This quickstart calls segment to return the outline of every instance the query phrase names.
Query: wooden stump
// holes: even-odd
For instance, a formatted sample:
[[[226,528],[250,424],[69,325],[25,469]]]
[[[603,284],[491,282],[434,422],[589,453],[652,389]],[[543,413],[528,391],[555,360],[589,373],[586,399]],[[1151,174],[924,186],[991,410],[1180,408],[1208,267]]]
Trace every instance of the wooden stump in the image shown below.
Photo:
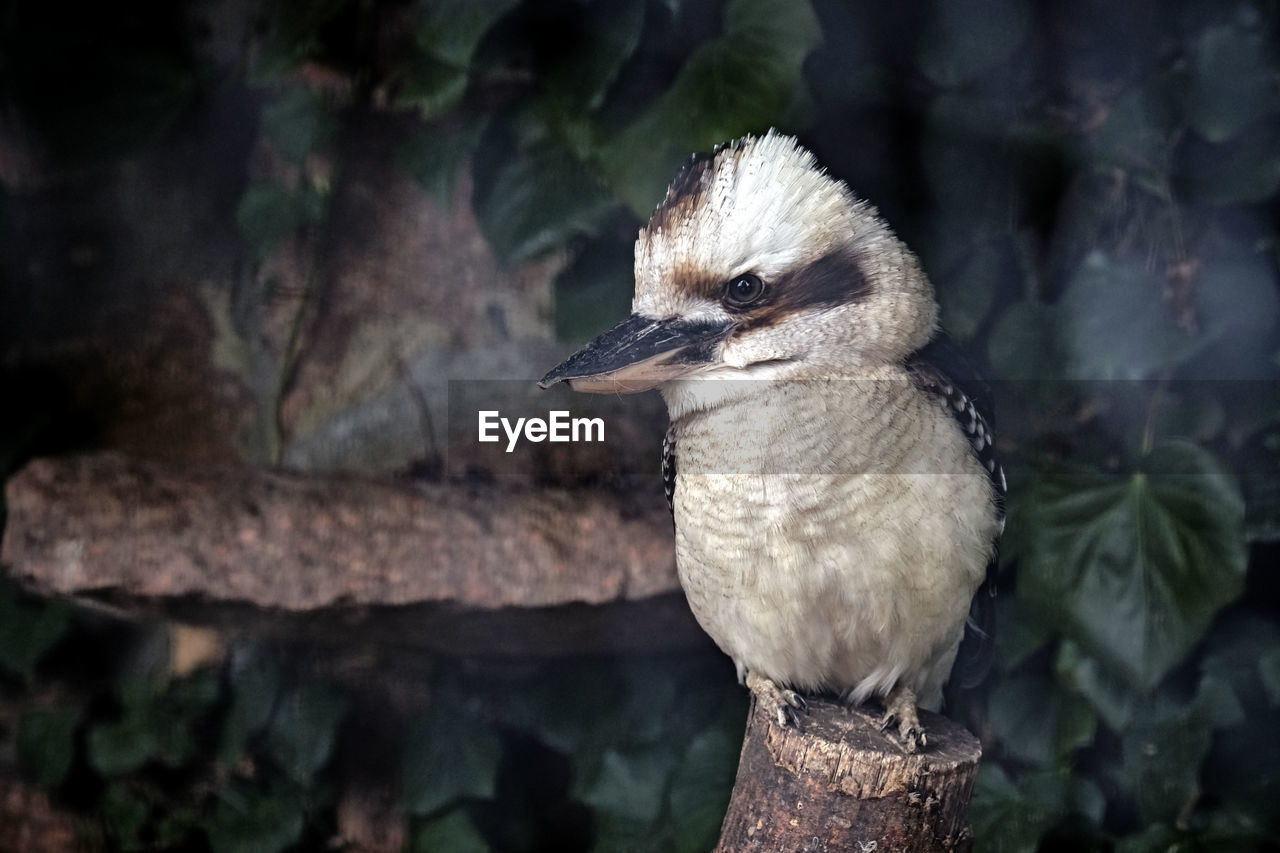
[[[782,727],[754,693],[732,798],[722,828],[717,853],[748,851],[850,851],[857,853],[923,853],[927,851],[969,851],[973,845],[967,815],[981,752],[977,739],[959,725],[940,715],[921,711],[920,717],[929,741],[925,751],[910,755],[903,752],[866,713],[848,710],[831,700],[809,699],[809,712],[800,714],[802,728]]]

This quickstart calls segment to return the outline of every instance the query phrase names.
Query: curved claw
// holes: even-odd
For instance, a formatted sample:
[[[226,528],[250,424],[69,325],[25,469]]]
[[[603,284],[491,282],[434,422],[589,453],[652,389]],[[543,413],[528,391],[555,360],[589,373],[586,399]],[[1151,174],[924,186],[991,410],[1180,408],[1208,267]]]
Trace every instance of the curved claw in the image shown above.
[[[885,700],[885,712],[881,720],[880,729],[883,733],[896,725],[899,745],[908,753],[914,753],[925,748],[927,744],[926,734],[918,719],[916,698],[914,692],[899,684],[889,694]]]
[[[802,728],[799,712],[807,712],[808,708],[807,702],[796,691],[780,686],[775,682],[749,671],[746,676],[746,685],[770,710],[779,725],[783,727],[792,726],[798,729]]]
[[[808,712],[808,703],[800,694],[793,690],[789,689],[781,689],[783,699],[788,706],[798,711]]]

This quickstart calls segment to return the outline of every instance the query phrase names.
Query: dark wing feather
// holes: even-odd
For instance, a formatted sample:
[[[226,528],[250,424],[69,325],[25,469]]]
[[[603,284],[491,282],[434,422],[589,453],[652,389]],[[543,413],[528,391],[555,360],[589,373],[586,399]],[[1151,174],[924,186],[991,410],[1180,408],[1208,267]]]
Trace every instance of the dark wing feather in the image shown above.
[[[674,498],[676,483],[676,446],[674,424],[665,433],[662,446],[662,454],[661,471],[664,490],[669,509],[674,519]]]
[[[976,374],[956,348],[940,335],[914,355],[908,362],[908,367],[917,384],[934,396],[953,417],[968,439],[975,455],[988,474],[1002,532],[1005,515],[1006,478],[995,454],[991,389]],[[998,563],[997,553],[994,549],[985,579],[972,601],[964,638],[952,676],[963,687],[971,687],[983,679],[990,667],[994,653],[994,604]]]

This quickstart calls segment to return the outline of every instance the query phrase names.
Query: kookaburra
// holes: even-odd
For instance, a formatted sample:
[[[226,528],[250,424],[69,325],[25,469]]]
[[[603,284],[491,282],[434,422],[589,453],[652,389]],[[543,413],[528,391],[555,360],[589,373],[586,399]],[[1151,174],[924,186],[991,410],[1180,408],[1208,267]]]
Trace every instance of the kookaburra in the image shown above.
[[[925,744],[916,708],[937,706],[963,637],[971,603],[987,576],[1003,521],[1003,475],[993,459],[989,424],[970,397],[932,362],[938,310],[931,285],[915,257],[872,208],[824,170],[793,138],[773,132],[721,146],[712,156],[695,158],[677,177],[636,242],[633,314],[545,375],[543,388],[567,379],[578,390],[606,393],[659,389],[672,419],[664,445],[663,471],[675,523],[678,575],[698,622],[735,663],[740,678],[772,705],[780,723],[796,722],[804,692],[834,692],[851,705],[878,698],[906,750]]]

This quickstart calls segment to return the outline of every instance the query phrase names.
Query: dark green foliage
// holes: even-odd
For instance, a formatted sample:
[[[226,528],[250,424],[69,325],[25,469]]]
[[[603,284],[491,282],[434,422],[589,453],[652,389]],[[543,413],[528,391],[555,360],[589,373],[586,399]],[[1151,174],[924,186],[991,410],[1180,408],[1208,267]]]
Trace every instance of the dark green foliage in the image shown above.
[[[399,157],[401,165],[419,184],[442,204],[450,200],[454,186],[465,159],[477,145],[487,125],[485,118],[461,122],[460,126],[452,127],[441,124],[434,125],[414,135],[401,146]]]
[[[713,847],[726,811],[734,778],[741,741],[732,720],[726,720],[724,725],[698,734],[689,744],[678,764],[668,794],[668,813],[675,832],[675,849],[684,853],[695,853]]]
[[[0,675],[13,675],[30,682],[42,656],[61,638],[67,627],[69,611],[66,606],[59,604],[41,604],[24,600],[12,590],[8,583],[0,583]]]
[[[422,4],[416,30],[417,50],[396,72],[399,105],[413,108],[425,119],[434,118],[456,107],[462,102],[470,79],[472,59],[478,44],[488,29],[516,4],[516,0],[440,0]]]
[[[261,118],[263,134],[281,156],[296,164],[301,164],[308,155],[330,141],[334,131],[334,118],[326,107],[322,98],[315,93],[301,89],[288,89],[279,97],[264,106]]]
[[[781,0],[427,0],[410,6],[312,0],[269,4],[244,80],[258,106],[258,145],[234,215],[253,265],[298,239],[320,260],[332,189],[358,151],[343,146],[354,121],[394,123],[399,165],[442,202],[466,171],[474,210],[497,258],[512,264],[563,251],[568,261],[556,287],[556,331],[582,340],[626,314],[630,298],[631,241],[688,154],[772,125],[801,134],[837,175],[871,197],[921,258],[937,289],[943,323],[996,382],[1000,446],[1012,486],[999,589],[996,673],[964,706],[987,748],[972,812],[978,851],[1114,850],[1118,853],[1275,850],[1280,843],[1280,601],[1273,569],[1280,533],[1280,298],[1276,206],[1280,183],[1280,13],[1275,3],[916,0],[901,5]],[[393,775],[414,850],[709,850],[732,780],[744,698],[711,663],[666,660],[596,662],[467,676],[446,666],[430,676],[434,699],[403,723]],[[15,751],[33,780],[56,791],[93,781],[92,808],[118,847],[276,851],[320,841],[334,822],[336,768],[356,713],[343,690],[268,655],[237,654],[219,676],[124,679],[61,707],[40,703],[21,717]],[[136,27],[95,12],[66,20],[19,2],[0,36],[0,91],[62,162],[108,161],[158,138],[187,110],[201,81],[187,52],[173,49],[178,17],[162,8]],[[69,628],[64,606],[19,601],[0,590],[0,686],[32,691]],[[342,79],[340,85],[313,82],[317,69]],[[60,71],[68,48],[85,62]]]
[[[414,831],[410,849],[415,853],[437,853],[437,851],[456,851],[456,853],[486,853],[491,849],[477,830],[464,809],[456,808],[438,817],[420,824]]]
[[[17,746],[19,755],[35,783],[44,789],[55,789],[63,782],[70,768],[75,749],[74,738],[75,731],[80,722],[81,712],[76,708],[57,708],[48,710],[32,710],[22,716],[17,737]]]
[[[655,100],[599,153],[599,160],[614,192],[640,217],[646,217],[660,199],[667,184],[688,155],[780,121],[798,86],[801,63],[821,37],[809,3],[783,0],[730,0],[725,4],[723,30],[719,36],[699,46],[681,68],[670,88]]]
[[[271,755],[292,781],[303,786],[309,785],[313,777],[328,761],[332,753],[337,730],[346,709],[346,703],[343,698],[323,685],[305,684],[279,697],[266,732],[266,745]]]
[[[267,853],[289,849],[300,838],[307,816],[305,806],[297,792],[286,789],[264,791],[233,787],[225,792],[215,807],[205,829],[209,845],[215,853]]]
[[[943,87],[953,87],[969,82],[1007,59],[1026,39],[1032,11],[1027,0],[1002,0],[992,3],[975,0],[934,0],[925,4],[923,29],[918,50],[920,70],[932,81]]]
[[[1199,641],[1216,611],[1237,596],[1243,584],[1246,556],[1243,535],[1243,503],[1233,479],[1204,451],[1187,443],[1170,443],[1154,448],[1131,474],[1117,476],[1091,471],[1050,471],[1036,476],[1028,488],[1016,492],[1020,597],[1046,621],[1112,667],[1121,678],[1148,691]]]
[[[1220,143],[1233,139],[1252,124],[1280,112],[1280,55],[1274,35],[1263,22],[1256,19],[1213,24],[1195,37],[1190,50],[1185,111],[1188,124],[1209,142]],[[1248,10],[1242,16],[1256,17],[1258,11]]]
[[[277,183],[251,185],[242,198],[236,216],[237,224],[251,246],[255,257],[263,261],[301,226],[318,221],[324,212],[323,200],[310,189],[289,189]]]
[[[556,849],[706,850],[716,838],[736,766],[746,709],[746,694],[734,681],[731,667],[714,651],[682,657],[577,660],[535,665],[428,660],[387,679],[367,670],[347,684],[313,672],[330,650],[235,647],[224,664],[179,677],[164,674],[164,660],[135,654],[157,642],[154,625],[123,626],[114,650],[103,650],[101,662],[121,676],[105,682],[66,681],[56,665],[43,675],[44,689],[61,700],[23,712],[13,743],[28,780],[76,805],[112,849],[268,853],[321,848],[333,838],[340,802],[365,783],[387,798],[390,809],[381,820],[402,823],[411,850]],[[387,712],[387,692],[398,696],[406,684],[427,692],[404,711]],[[73,613],[68,644],[84,643]]]
[[[493,796],[502,744],[496,732],[486,728],[476,729],[473,718],[446,702],[437,702],[409,727],[401,766],[402,800],[406,813],[430,816],[464,797],[488,798]]]
[[[619,240],[604,237],[585,243],[557,281],[557,292],[559,299],[572,301],[576,310],[556,312],[556,333],[558,338],[568,341],[586,341],[630,313],[633,267],[633,253],[631,247]]]
[[[476,199],[476,212],[485,231],[500,259],[508,263],[517,263],[537,257],[577,236],[594,234],[617,204],[601,182],[562,146],[548,140],[517,154],[497,169],[484,195]]]

